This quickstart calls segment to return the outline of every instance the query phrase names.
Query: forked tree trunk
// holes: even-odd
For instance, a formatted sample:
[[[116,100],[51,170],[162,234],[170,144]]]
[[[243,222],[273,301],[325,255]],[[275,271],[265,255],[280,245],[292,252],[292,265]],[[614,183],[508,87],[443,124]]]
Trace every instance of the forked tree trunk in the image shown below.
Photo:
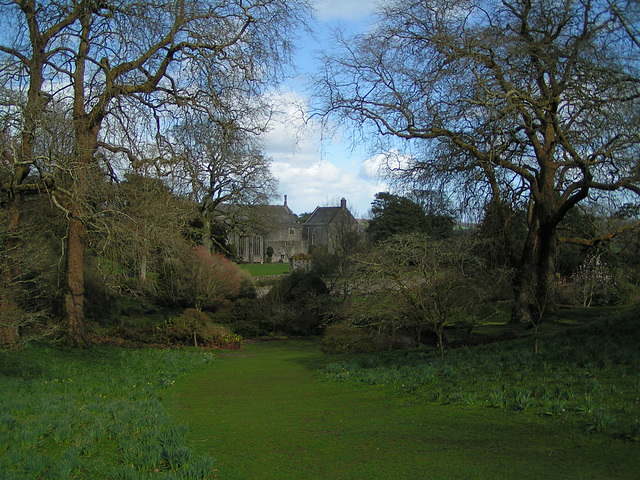
[[[530,308],[532,288],[534,280],[535,268],[538,246],[537,225],[531,225],[522,252],[520,263],[514,282],[514,303],[510,323],[527,323],[531,321],[531,312]]]

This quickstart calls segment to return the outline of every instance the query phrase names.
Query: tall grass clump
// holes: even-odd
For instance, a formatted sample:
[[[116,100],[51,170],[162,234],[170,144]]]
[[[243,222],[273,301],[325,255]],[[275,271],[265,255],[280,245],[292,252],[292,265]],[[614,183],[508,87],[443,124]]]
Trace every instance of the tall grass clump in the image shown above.
[[[20,351],[0,351],[0,470],[5,478],[35,479],[48,478],[153,478],[198,479],[213,478],[215,472],[211,459],[197,456],[186,445],[186,428],[173,423],[161,404],[163,393],[187,372],[212,361],[213,353],[181,350],[126,350],[109,347],[96,347],[86,350],[66,350],[31,344]]]
[[[636,307],[584,325],[546,336],[538,356],[532,353],[529,340],[525,338],[485,345],[453,349],[443,361],[434,350],[423,349],[355,356],[342,362],[329,365],[320,373],[325,380],[388,386],[397,392],[421,401],[469,406],[473,405],[513,410],[537,414],[569,423],[587,433],[603,433],[632,441],[639,441],[640,395],[640,356],[637,349],[640,342],[640,308]]]

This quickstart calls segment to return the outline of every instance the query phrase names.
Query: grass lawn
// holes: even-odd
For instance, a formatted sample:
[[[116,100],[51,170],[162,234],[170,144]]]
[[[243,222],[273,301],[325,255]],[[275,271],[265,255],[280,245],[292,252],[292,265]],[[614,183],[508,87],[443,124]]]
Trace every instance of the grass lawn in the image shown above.
[[[277,341],[249,344],[236,353],[186,349],[122,349],[100,346],[78,351],[33,344],[20,351],[0,351],[0,479],[278,479],[633,479],[640,470],[640,346],[639,310],[635,309],[588,323],[554,335],[557,325],[542,339],[540,356],[531,355],[531,338],[449,351],[443,363],[431,349],[366,355],[325,356],[313,341]],[[583,321],[579,311],[574,311],[574,323]]]
[[[168,407],[177,420],[190,424],[189,436],[196,451],[214,458],[220,479],[460,479],[589,479],[636,478],[640,467],[640,443],[620,441],[603,434],[588,435],[559,421],[529,412],[488,408],[478,405],[447,405],[418,401],[411,396],[399,395],[390,386],[349,384],[321,380],[317,370],[337,359],[322,354],[313,342],[284,341],[251,344],[239,352],[222,356],[217,363],[190,375],[172,390]]]
[[[186,427],[173,422],[161,402],[168,389],[188,371],[213,361],[212,352],[181,350],[131,350],[97,346],[90,349],[72,350],[28,344],[22,351],[0,351],[0,479],[135,479],[158,478],[175,480],[213,478],[214,466],[211,459],[194,454],[185,441]]]
[[[279,275],[285,275],[289,273],[289,263],[266,263],[262,264],[256,263],[252,263],[250,264],[239,264],[240,268],[250,273],[252,276],[257,277]]]

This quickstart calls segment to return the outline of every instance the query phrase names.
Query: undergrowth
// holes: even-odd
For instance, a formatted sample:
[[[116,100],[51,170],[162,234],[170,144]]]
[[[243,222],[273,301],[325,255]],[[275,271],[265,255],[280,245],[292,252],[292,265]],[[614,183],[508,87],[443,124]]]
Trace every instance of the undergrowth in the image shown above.
[[[426,349],[383,353],[358,357],[342,362],[330,364],[320,373],[325,380],[384,386],[419,401],[468,406],[472,405],[526,411],[567,422],[589,433],[603,433],[633,441],[640,441],[640,309],[635,308],[624,313],[561,332],[543,339],[539,355],[533,355],[530,338],[473,347],[466,347],[450,350],[444,360],[440,360],[435,351]]]
[[[117,479],[197,479],[214,478],[214,471],[212,459],[195,455],[186,445],[186,428],[173,423],[161,404],[163,392],[188,371],[212,361],[213,353],[178,350],[125,350],[108,347],[95,347],[89,350],[64,350],[29,344],[23,351],[0,351],[0,477],[8,479],[112,478]]]

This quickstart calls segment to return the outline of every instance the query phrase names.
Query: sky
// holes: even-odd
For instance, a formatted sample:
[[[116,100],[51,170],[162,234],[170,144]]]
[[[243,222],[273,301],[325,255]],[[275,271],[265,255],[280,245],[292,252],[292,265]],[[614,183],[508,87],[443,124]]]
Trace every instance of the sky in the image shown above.
[[[316,18],[312,25],[316,36],[301,34],[300,47],[295,57],[296,75],[291,77],[277,92],[272,92],[273,100],[278,106],[279,113],[271,124],[271,130],[264,138],[264,150],[272,160],[272,172],[279,181],[279,199],[271,203],[283,203],[286,194],[288,205],[294,213],[299,214],[312,211],[318,206],[340,205],[340,198],[346,198],[351,212],[359,218],[366,217],[376,193],[390,189],[377,174],[381,156],[377,156],[366,148],[354,148],[349,140],[338,135],[323,140],[319,123],[312,120],[304,123],[305,113],[310,102],[309,85],[310,76],[319,66],[314,58],[314,51],[330,47],[331,31],[338,26],[353,34],[365,31],[371,23],[375,0],[316,0]]]

